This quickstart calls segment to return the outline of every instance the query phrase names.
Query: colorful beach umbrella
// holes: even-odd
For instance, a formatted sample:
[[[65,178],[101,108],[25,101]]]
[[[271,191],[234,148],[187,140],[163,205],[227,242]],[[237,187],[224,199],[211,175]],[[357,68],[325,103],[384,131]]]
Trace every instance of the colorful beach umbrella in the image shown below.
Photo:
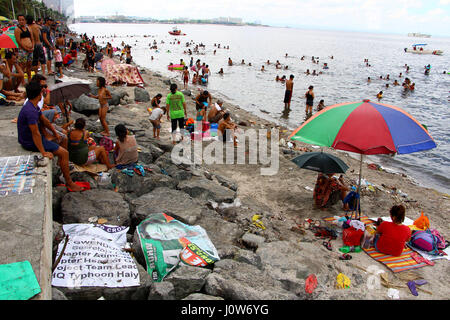
[[[394,106],[363,100],[364,101],[346,103],[330,106],[319,112],[303,124],[290,135],[290,139],[304,142],[310,144],[321,146],[331,147],[338,150],[342,150],[361,154],[360,171],[358,187],[358,194],[360,190],[363,155],[388,154],[407,154],[431,149],[436,147],[436,143],[425,128],[406,111]]]
[[[3,16],[0,16],[0,21],[9,21],[10,19]]]
[[[353,152],[366,155],[385,154],[405,154],[432,149],[436,147],[435,142],[426,129],[420,123],[404,110],[394,106],[364,100],[360,102],[345,103],[331,106],[317,113],[291,134],[290,139],[296,140],[315,145],[331,147],[335,149]]]
[[[14,35],[12,34],[5,33],[0,35],[0,48],[18,48],[18,45]]]

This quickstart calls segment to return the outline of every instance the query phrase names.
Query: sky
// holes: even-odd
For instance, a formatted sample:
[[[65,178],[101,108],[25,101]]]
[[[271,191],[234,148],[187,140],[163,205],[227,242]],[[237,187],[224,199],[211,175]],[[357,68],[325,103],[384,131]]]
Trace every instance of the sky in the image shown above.
[[[207,1],[175,0],[166,1],[156,0],[74,0],[75,16],[106,16],[118,14],[127,16],[146,17],[157,19],[183,18],[200,19],[209,19],[219,17],[235,17],[242,18],[244,22],[257,22],[271,26],[318,29],[405,34],[411,32],[419,32],[439,36],[450,37],[450,0],[211,0]]]

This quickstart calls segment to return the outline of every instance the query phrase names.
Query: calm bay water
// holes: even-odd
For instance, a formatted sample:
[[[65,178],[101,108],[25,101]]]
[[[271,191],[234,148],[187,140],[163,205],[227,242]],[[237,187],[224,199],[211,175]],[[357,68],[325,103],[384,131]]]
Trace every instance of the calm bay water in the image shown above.
[[[169,77],[181,79],[180,73],[167,70],[167,66],[170,62],[177,64],[181,58],[189,64],[190,56],[184,53],[187,42],[203,43],[206,47],[193,56],[194,62],[199,59],[209,65],[212,73],[207,88],[215,97],[219,96],[263,118],[283,124],[294,130],[305,120],[305,93],[310,85],[314,86],[316,107],[320,99],[324,99],[325,105],[369,99],[376,101],[376,93],[383,91],[382,103],[391,104],[404,109],[426,126],[437,144],[437,148],[428,151],[392,157],[373,155],[370,159],[384,166],[409,175],[422,184],[450,194],[450,111],[450,75],[442,73],[450,70],[450,38],[412,38],[405,35],[377,34],[349,32],[303,30],[284,28],[208,25],[179,25],[186,36],[175,37],[168,34],[173,25],[155,24],[74,24],[69,27],[74,31],[96,37],[97,44],[103,45],[110,41],[114,47],[120,47],[122,41],[132,46],[132,53],[135,63]],[[275,81],[275,76],[294,74],[294,90],[289,114],[283,113],[284,84]],[[415,43],[428,43],[427,48],[443,50],[443,56],[407,54],[402,50]],[[416,90],[405,94],[401,86],[391,86],[396,78],[401,84],[406,76],[416,83]],[[319,76],[308,76],[303,73],[308,69],[324,72]],[[148,48],[155,39],[158,44],[159,53]],[[424,75],[424,65],[432,65],[430,76]],[[276,59],[289,70],[275,69]],[[311,56],[319,57],[319,64],[312,64]],[[389,73],[390,81],[378,80],[381,75],[384,79]],[[227,66],[229,56],[233,60],[234,66]],[[366,67],[363,59],[369,59],[370,67]],[[223,76],[217,74],[221,67],[225,70]],[[328,63],[329,70],[323,70],[323,63]],[[405,63],[411,68],[406,75]],[[151,82],[148,88],[151,94],[157,94],[151,91]],[[262,64],[267,71],[260,71]],[[220,50],[213,44],[221,44]],[[180,40],[181,44],[176,44],[175,39]],[[367,84],[368,76],[373,80]],[[299,60],[302,56],[306,56],[304,61]],[[240,65],[243,58],[246,65]],[[229,50],[222,48],[229,45]],[[272,64],[266,65],[268,59]],[[389,88],[384,87],[389,82]]]

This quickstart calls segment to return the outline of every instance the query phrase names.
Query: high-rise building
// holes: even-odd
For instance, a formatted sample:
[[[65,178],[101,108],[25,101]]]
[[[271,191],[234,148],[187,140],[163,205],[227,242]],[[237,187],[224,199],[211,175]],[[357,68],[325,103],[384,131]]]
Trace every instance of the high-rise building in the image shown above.
[[[43,3],[49,8],[70,17],[74,16],[74,0],[43,0]]]

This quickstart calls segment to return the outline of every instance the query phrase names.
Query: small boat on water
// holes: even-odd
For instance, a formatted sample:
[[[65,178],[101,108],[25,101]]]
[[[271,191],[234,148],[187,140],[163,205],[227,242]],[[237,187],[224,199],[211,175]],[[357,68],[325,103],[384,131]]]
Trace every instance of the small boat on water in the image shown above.
[[[168,32],[169,34],[177,36],[183,36],[187,34],[181,33],[181,29],[180,31],[177,27],[174,27],[173,30]]]
[[[431,36],[431,35],[419,33],[408,33],[408,37],[415,37],[430,38]]]
[[[440,50],[425,50],[424,47],[428,44],[414,44],[413,46],[412,44],[412,48],[404,48],[405,53],[423,54],[442,55],[444,51]]]

